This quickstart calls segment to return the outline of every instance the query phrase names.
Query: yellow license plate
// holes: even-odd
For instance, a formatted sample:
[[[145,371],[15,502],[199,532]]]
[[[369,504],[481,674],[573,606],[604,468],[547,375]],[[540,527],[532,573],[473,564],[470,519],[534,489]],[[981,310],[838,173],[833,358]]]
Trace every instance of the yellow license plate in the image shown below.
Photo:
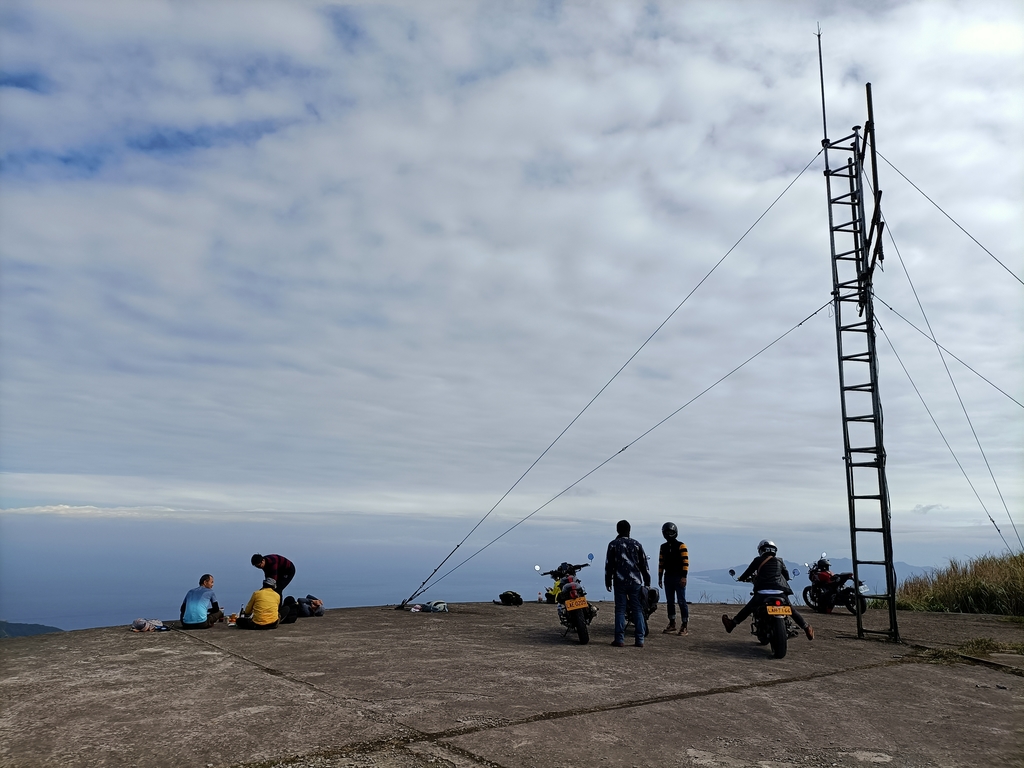
[[[565,600],[565,609],[569,611],[588,607],[588,603],[586,597],[580,597],[578,598]]]
[[[775,606],[773,605],[766,606],[768,616],[792,616],[792,610],[790,606],[786,605]]]

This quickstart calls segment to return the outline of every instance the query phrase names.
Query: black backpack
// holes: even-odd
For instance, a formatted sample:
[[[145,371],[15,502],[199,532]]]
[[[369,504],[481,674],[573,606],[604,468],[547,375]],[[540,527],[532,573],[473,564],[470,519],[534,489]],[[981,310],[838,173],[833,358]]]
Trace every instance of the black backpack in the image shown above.
[[[506,591],[498,595],[502,605],[521,606],[523,603],[523,599],[519,593],[512,591]]]

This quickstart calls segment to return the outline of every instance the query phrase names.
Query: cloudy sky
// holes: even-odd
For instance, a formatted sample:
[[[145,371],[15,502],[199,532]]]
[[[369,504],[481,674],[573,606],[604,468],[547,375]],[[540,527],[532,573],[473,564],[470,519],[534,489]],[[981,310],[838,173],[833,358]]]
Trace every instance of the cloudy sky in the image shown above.
[[[1008,394],[1002,394],[951,357],[946,359],[999,488],[993,483],[934,345],[884,306],[877,316],[982,500],[972,491],[884,338],[878,341],[897,557],[919,562],[1004,549],[989,514],[1013,545],[1023,521],[1024,402],[1024,98],[1024,12],[1017,2],[560,3],[524,2],[357,3],[5,2],[0,13],[0,502],[5,514],[278,520],[304,525],[371,514],[384,527],[439,518],[456,537],[487,512],[696,286],[701,285],[473,536],[481,545],[564,489],[829,301],[831,281],[822,158],[816,27],[822,25],[829,133],[837,139],[865,120],[864,83],[872,82],[879,150],[1006,266],[998,264],[888,166],[880,168],[885,215],[892,234],[876,294],[921,329],[927,328],[908,276],[940,344]],[[692,535],[785,536],[788,530],[846,530],[846,507],[833,320],[827,308],[572,489],[516,532],[522,546],[554,520],[587,522],[606,540],[622,515],[655,530],[674,518]],[[794,185],[706,281],[700,282],[794,178]]]

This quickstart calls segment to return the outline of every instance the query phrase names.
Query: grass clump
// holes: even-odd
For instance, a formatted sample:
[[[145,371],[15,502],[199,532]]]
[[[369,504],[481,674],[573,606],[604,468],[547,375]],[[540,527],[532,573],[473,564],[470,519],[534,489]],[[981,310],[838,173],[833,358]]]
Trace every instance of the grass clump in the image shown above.
[[[926,575],[909,577],[897,589],[897,609],[908,610],[965,613],[980,613],[1013,616],[1024,616],[1024,553],[1010,554],[987,555],[963,561],[950,560],[948,567]]]

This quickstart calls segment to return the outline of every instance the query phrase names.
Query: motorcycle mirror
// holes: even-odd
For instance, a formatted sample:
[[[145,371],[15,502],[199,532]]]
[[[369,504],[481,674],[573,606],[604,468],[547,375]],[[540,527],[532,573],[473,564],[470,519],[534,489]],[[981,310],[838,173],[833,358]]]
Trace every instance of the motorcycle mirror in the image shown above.
[[[536,571],[540,571],[540,567],[539,565],[535,565],[534,567]]]
[[[730,576],[736,577],[735,576],[736,574],[734,569],[730,569],[729,572]]]
[[[823,551],[821,554],[820,559],[822,559],[826,558],[826,552]]]
[[[798,576],[799,574],[800,573],[798,569],[794,568],[792,572],[793,576]]]
[[[593,561],[594,559],[594,555],[593,553],[589,553],[587,557],[588,557],[588,560]]]

